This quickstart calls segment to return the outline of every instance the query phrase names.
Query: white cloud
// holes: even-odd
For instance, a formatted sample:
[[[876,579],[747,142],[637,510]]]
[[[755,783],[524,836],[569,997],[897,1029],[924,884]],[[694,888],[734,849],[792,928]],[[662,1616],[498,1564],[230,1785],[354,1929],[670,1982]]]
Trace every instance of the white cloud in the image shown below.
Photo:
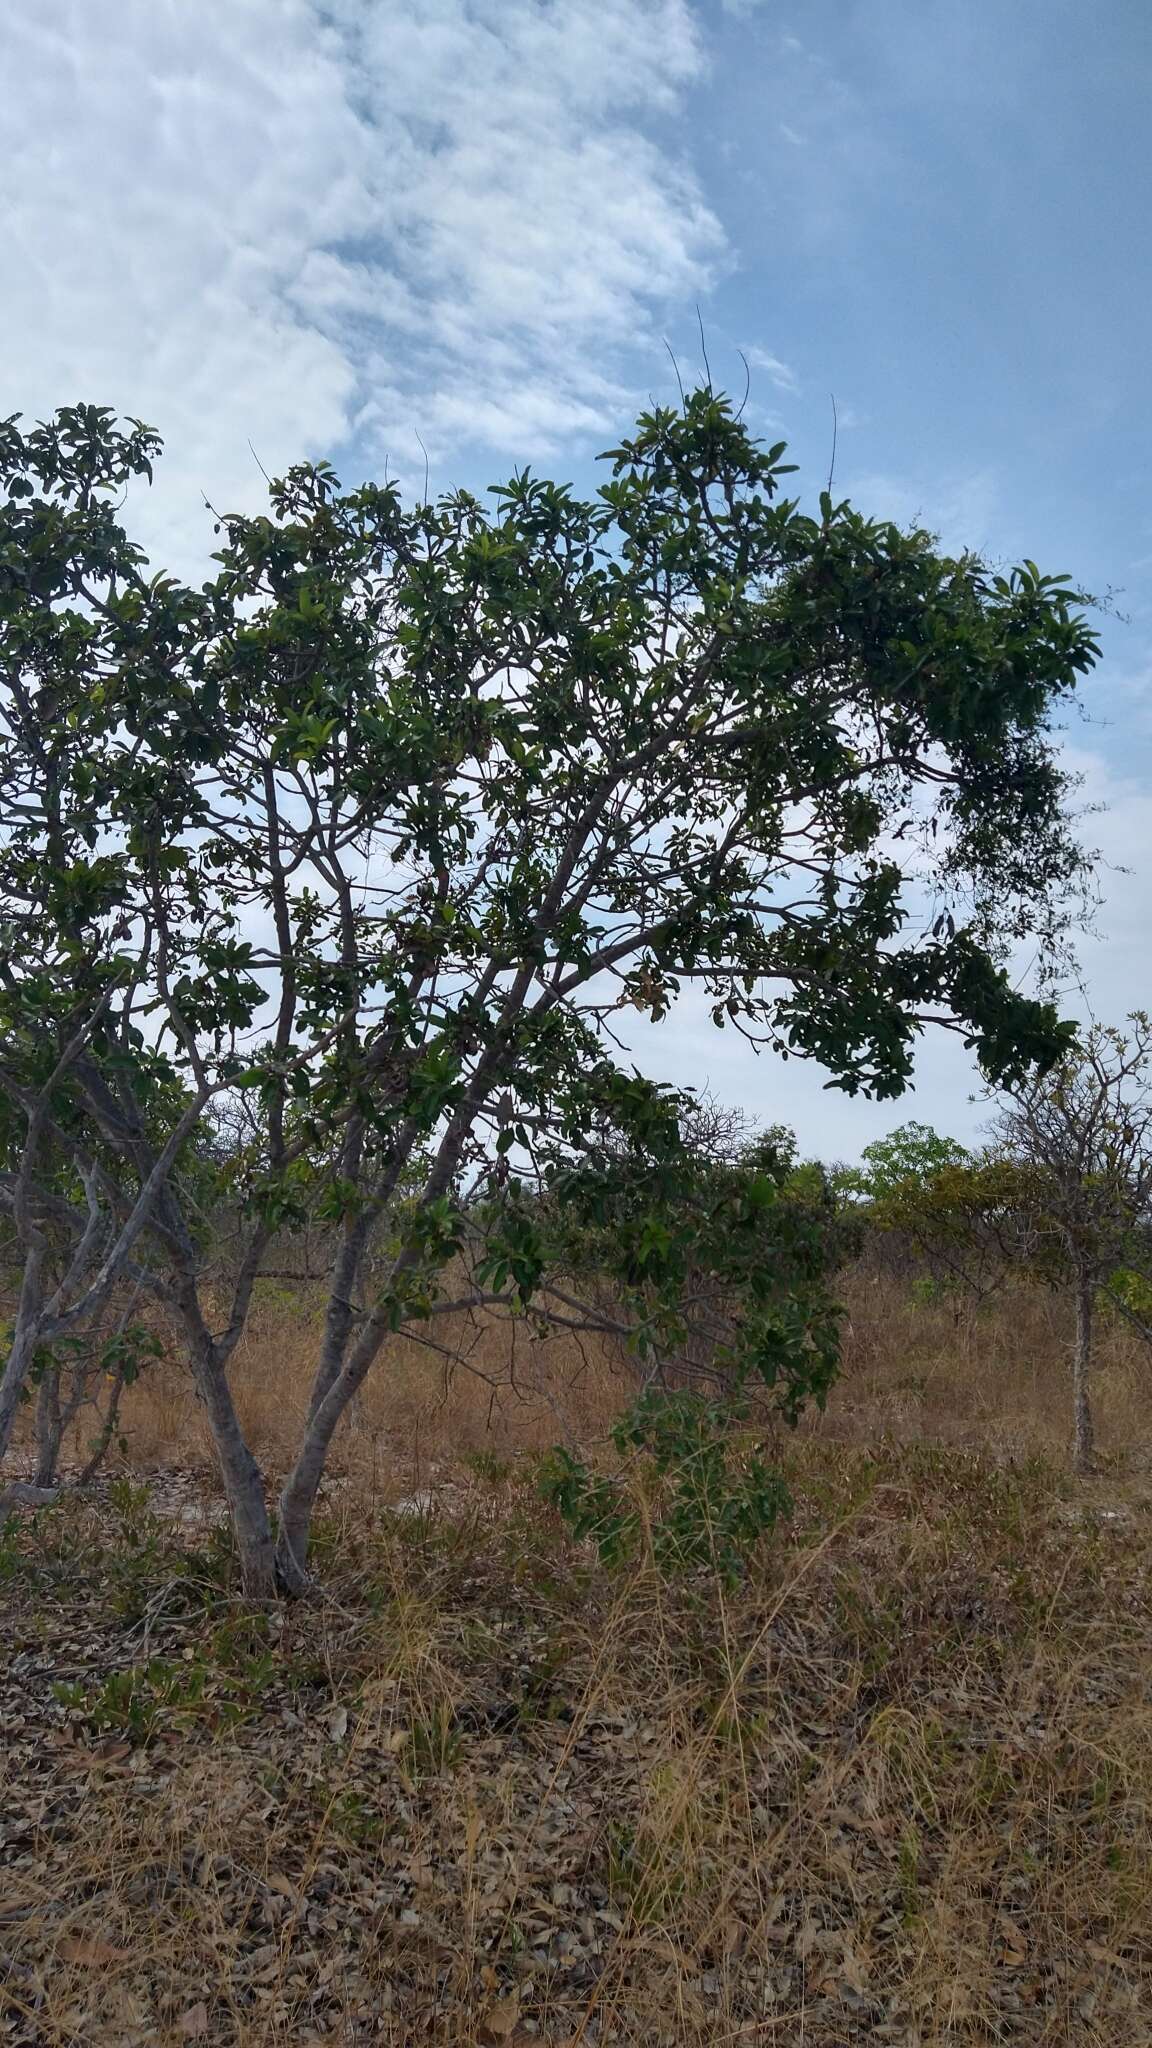
[[[983,467],[932,478],[928,483],[875,470],[836,475],[836,495],[847,497],[867,516],[891,521],[903,527],[921,526],[938,536],[944,547],[958,553],[968,548],[982,553],[995,543],[1000,505],[1000,484],[993,470]],[[857,425],[857,417],[850,412],[839,417],[839,426]]]
[[[779,358],[761,347],[754,345],[745,350],[750,369],[763,371],[769,378],[775,388],[783,392],[793,394],[799,391],[799,380],[796,372]]]
[[[163,431],[170,450],[145,518],[148,543],[171,566],[187,567],[206,544],[199,492],[229,507],[258,499],[263,487],[248,441],[267,470],[356,437],[371,462],[390,452],[411,473],[415,428],[437,457],[480,442],[518,458],[603,429],[629,405],[627,349],[653,339],[657,311],[691,301],[705,288],[723,236],[671,141],[660,136],[702,61],[685,0],[400,0],[215,0],[181,8],[145,0],[9,0],[0,29],[7,291],[0,408],[35,416],[63,402],[90,398],[145,417]]]

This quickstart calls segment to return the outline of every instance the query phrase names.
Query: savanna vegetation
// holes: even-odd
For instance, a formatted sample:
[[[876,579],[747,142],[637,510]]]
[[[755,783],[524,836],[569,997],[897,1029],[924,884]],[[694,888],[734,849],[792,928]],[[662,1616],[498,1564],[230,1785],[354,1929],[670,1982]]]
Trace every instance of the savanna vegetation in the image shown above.
[[[524,472],[490,495],[407,506],[392,485],[345,488],[323,463],[291,470],[260,517],[215,514],[215,573],[198,588],[152,573],[123,509],[159,454],[151,429],[85,406],[0,430],[0,1257],[8,1333],[0,1384],[0,1714],[0,2024],[13,2042],[931,2043],[1152,2041],[1148,1429],[1152,1280],[1149,1022],[1077,1030],[1046,985],[1022,995],[1010,971],[1019,946],[1064,965],[1089,884],[1056,730],[1097,650],[1077,591],[1029,563],[1002,573],[824,496],[810,513],[728,403],[707,389],[637,422],[591,502]],[[807,1157],[803,1135],[643,1078],[645,1037],[684,1001],[760,1046],[821,1063],[832,1087],[897,1101],[925,1031],[962,1034],[989,1091],[985,1139],[974,1150],[907,1119],[852,1166]]]

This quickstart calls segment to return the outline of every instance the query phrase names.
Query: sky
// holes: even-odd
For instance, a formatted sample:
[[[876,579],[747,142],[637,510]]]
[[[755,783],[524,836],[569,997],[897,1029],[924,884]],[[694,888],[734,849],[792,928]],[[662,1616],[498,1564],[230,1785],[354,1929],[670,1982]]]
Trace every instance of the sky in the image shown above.
[[[154,492],[131,503],[129,523],[168,569],[202,574],[213,542],[205,502],[254,511],[270,474],[303,457],[330,457],[347,481],[385,469],[409,488],[489,484],[523,462],[593,488],[596,456],[644,405],[701,376],[701,328],[713,381],[748,396],[756,429],[789,442],[801,491],[815,495],[828,475],[836,410],[836,494],[1007,562],[1025,556],[1101,595],[1104,657],[1063,740],[1080,774],[1105,903],[1080,953],[1092,1013],[1111,1022],[1148,1003],[1152,898],[1143,875],[1152,826],[1152,437],[1149,395],[1152,8],[1138,0],[1089,9],[1064,0],[593,0],[6,0],[0,16],[0,202],[5,229],[0,412],[40,417],[61,403],[102,402],[157,426],[167,445]],[[658,1078],[701,1086],[760,1121],[793,1123],[805,1152],[843,1159],[911,1115],[970,1139],[986,1115],[972,1067],[954,1039],[924,1038],[914,1091],[895,1104],[845,1099],[817,1068],[754,1055],[689,1002],[635,1041],[637,1062]]]

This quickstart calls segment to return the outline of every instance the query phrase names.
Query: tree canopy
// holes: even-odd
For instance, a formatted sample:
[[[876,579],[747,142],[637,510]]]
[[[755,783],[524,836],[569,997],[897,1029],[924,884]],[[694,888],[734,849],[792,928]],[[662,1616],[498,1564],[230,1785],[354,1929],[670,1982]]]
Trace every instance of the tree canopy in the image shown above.
[[[425,1321],[450,1299],[547,1308],[548,1266],[520,1197],[526,1184],[585,1185],[605,1121],[657,1163],[677,1152],[676,1105],[630,1070],[617,1039],[625,1009],[659,1021],[687,986],[704,990],[716,1024],[824,1065],[834,1087],[898,1095],[927,1022],[960,1031],[991,1079],[1018,1079],[1066,1050],[1072,1028],[1009,984],[1003,957],[1017,939],[1053,940],[1082,870],[1050,724],[1097,651],[1072,585],[1027,563],[1003,575],[824,495],[815,514],[785,493],[783,447],[760,448],[725,399],[706,389],[640,419],[590,502],[525,470],[481,500],[464,491],[408,507],[391,483],[343,489],[328,464],[299,465],[272,486],[267,514],[219,516],[214,574],[199,589],[154,573],[120,521],[125,487],[152,474],[158,437],[97,407],[66,408],[45,425],[0,427],[0,804],[0,1047],[7,1199],[27,1261],[7,1396],[26,1373],[30,1346],[90,1315],[125,1276],[163,1287],[178,1316],[215,1433],[253,1587],[270,1573],[270,1538],[226,1375],[271,1238],[321,1207],[334,1228],[328,1307],[310,1415],[280,1505],[280,1576],[301,1575],[310,1511],[333,1431],[390,1331]],[[244,1226],[230,1300],[219,1319],[203,1279],[204,1177],[223,1176]],[[382,1285],[364,1285],[371,1232],[403,1192],[405,1225]],[[49,1288],[37,1249],[49,1216],[74,1251]],[[650,1277],[660,1277],[656,1211],[621,1232],[622,1271],[647,1230]],[[222,1155],[209,1141],[214,1114],[242,1101],[241,1138]]]
[[[839,1178],[846,1191],[864,1195],[874,1201],[883,1202],[892,1197],[914,1194],[929,1184],[948,1166],[965,1164],[971,1156],[959,1142],[937,1132],[932,1127],[914,1120],[901,1125],[884,1137],[871,1142],[862,1149],[860,1168],[842,1169]]]

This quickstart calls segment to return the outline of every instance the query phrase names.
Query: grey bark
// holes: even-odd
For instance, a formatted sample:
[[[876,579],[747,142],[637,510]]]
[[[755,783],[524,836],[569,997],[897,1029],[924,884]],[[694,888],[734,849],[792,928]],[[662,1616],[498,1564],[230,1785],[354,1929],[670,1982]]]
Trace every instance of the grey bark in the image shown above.
[[[206,1409],[214,1441],[239,1558],[242,1589],[247,1597],[260,1602],[273,1600],[277,1595],[276,1556],[261,1469],[243,1436],[223,1370],[215,1366],[196,1375],[198,1388]]]
[[[7,1454],[21,1397],[40,1337],[40,1329],[43,1306],[43,1274],[45,1254],[42,1243],[37,1240],[32,1243],[26,1255],[13,1341],[0,1383],[0,1466]]]
[[[260,1603],[274,1600],[277,1590],[274,1543],[261,1469],[243,1436],[228,1382],[227,1361],[236,1340],[231,1325],[222,1342],[215,1341],[201,1314],[191,1253],[186,1249],[176,1268],[173,1306],[183,1325],[195,1384],[209,1422],[238,1553],[244,1595]]]
[[[38,1488],[50,1488],[55,1481],[64,1427],[64,1420],[60,1399],[60,1368],[53,1363],[45,1366],[38,1390],[35,1425],[37,1460],[35,1483]]]

